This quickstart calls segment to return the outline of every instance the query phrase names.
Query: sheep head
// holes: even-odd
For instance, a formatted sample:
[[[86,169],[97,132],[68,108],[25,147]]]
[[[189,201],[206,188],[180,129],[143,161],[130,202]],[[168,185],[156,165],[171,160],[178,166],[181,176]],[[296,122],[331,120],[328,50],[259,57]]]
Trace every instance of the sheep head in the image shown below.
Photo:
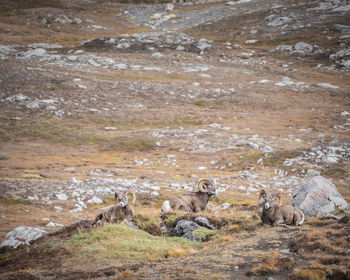
[[[259,202],[262,197],[264,200],[263,206],[266,210],[270,209],[273,204],[274,204],[277,199],[279,200],[279,207],[282,203],[281,198],[281,194],[278,192],[271,194],[266,190],[262,189],[259,193]]]
[[[134,192],[129,190],[125,192],[116,192],[115,195],[116,204],[119,199],[119,206],[122,207],[126,207],[128,205],[129,201],[129,197],[132,196],[133,198],[132,202],[130,203],[134,203],[136,200],[136,196]]]
[[[218,194],[217,193],[217,189],[214,185],[213,181],[210,179],[202,179],[197,183],[199,191],[204,193],[208,193],[209,196]]]

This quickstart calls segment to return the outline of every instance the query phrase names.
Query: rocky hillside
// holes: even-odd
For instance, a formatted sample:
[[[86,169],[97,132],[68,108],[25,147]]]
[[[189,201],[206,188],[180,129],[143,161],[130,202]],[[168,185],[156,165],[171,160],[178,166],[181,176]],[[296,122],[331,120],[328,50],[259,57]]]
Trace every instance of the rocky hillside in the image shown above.
[[[3,246],[0,250],[0,279],[84,279],[88,278],[111,279],[277,279],[349,279],[349,210],[343,201],[316,217],[309,215],[302,227],[282,227],[260,226],[258,194],[260,189],[282,193],[282,203],[288,204],[306,180],[319,175],[328,179],[346,201],[350,200],[350,2],[343,0],[304,1],[268,0],[211,1],[167,1],[48,0],[19,1],[3,0],[0,4],[0,237]],[[161,205],[168,197],[195,190],[199,178],[211,178],[218,189],[218,195],[211,198],[206,211],[193,215],[182,213],[161,216]],[[134,204],[136,216],[125,224],[92,229],[88,220],[93,219],[100,208],[113,204],[114,191],[134,190],[138,199]],[[19,226],[22,233],[38,239],[28,247],[9,240],[8,232]],[[183,219],[193,226],[186,238],[174,229]],[[17,250],[10,249],[9,244],[18,244]],[[208,220],[206,226],[197,220]]]

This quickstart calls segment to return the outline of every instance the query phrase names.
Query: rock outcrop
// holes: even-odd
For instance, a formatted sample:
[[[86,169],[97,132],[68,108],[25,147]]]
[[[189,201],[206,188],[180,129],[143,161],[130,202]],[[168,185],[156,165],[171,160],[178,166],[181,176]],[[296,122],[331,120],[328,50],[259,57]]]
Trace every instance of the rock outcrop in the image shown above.
[[[334,211],[338,209],[344,209],[347,207],[347,203],[340,193],[338,191],[336,187],[332,182],[325,178],[321,176],[314,176],[304,181],[301,185],[290,204],[302,210],[304,214],[308,216],[312,216],[323,217]]]

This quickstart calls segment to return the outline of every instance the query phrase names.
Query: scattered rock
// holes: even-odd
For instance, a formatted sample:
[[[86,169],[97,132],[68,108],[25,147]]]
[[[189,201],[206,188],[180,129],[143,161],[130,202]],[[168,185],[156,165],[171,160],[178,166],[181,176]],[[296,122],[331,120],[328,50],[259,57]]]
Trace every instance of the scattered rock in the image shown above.
[[[282,25],[287,23],[291,21],[292,21],[292,19],[288,17],[277,17],[274,15],[272,15],[270,16],[266,18],[266,19],[270,22],[266,25],[274,27]]]
[[[333,29],[339,32],[344,33],[350,33],[350,26],[338,24],[334,24],[333,27]]]
[[[209,229],[214,229],[216,228],[212,225],[211,225],[209,221],[206,217],[199,216],[195,218],[194,222],[201,226],[203,226]]]
[[[6,98],[5,101],[15,102],[17,101],[19,102],[24,101],[29,99],[29,97],[22,94],[17,94]]]
[[[39,57],[46,56],[48,54],[45,49],[41,48],[37,48],[37,49],[27,51],[18,53],[17,56],[18,58],[25,59],[30,59],[34,57]]]
[[[189,231],[187,232],[183,235],[181,237],[188,240],[192,242],[201,242],[201,239],[194,234],[193,232]]]
[[[52,222],[48,222],[50,223],[46,224],[46,227],[53,228],[58,227],[62,227],[65,225],[61,224]]]
[[[24,244],[26,245],[30,245],[30,241],[31,242],[45,235],[46,231],[36,227],[18,226],[20,227],[17,227],[11,231],[6,235],[6,240],[5,240],[1,243],[0,247],[9,246],[14,248],[15,250],[20,245]]]
[[[199,227],[197,224],[191,221],[184,220],[180,220],[176,225],[174,229],[174,234],[175,232],[176,236],[182,236],[187,233],[193,231]]]
[[[289,45],[280,45],[276,47],[276,50],[279,51],[285,51],[292,52],[293,50],[293,46]]]
[[[308,169],[306,174],[305,175],[306,178],[310,178],[315,176],[319,176],[320,174],[320,172],[313,169]]]
[[[338,191],[336,187],[332,182],[321,176],[314,176],[304,181],[290,203],[292,205],[299,208],[303,211],[305,215],[310,216],[324,217],[326,215],[338,209],[345,209],[348,205],[342,196]]]
[[[90,199],[87,201],[87,203],[92,204],[102,204],[103,202],[100,198],[96,197],[94,197]]]
[[[335,86],[331,84],[327,83],[317,83],[316,85],[319,87],[330,89],[339,89],[339,87],[337,86]]]
[[[81,47],[99,50],[102,48],[122,50],[127,51],[156,49],[161,50],[167,49],[188,51],[195,52],[204,51],[210,49],[212,45],[212,41],[202,38],[198,40],[184,33],[168,32],[143,32],[145,33],[127,34],[123,34],[113,38],[109,37],[106,37],[84,42],[81,45]]]
[[[307,43],[303,42],[298,42],[297,44],[296,42],[295,48],[294,46],[295,51],[299,53],[312,52],[314,48],[313,47],[313,46]]]
[[[59,200],[66,201],[68,198],[66,194],[64,193],[60,193],[56,194],[57,199]]]

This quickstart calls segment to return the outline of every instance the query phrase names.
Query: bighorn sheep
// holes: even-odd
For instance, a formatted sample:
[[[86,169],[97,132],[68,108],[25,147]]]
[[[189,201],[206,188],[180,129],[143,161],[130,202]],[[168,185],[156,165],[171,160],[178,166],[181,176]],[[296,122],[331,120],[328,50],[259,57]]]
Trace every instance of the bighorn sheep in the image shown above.
[[[211,196],[217,194],[217,190],[212,180],[205,179],[201,179],[198,183],[198,187],[199,191],[197,192],[193,192],[174,197],[173,197],[168,200],[164,201],[161,210],[164,212],[177,211],[179,210],[189,212],[197,212],[205,209],[208,202]]]
[[[128,219],[134,217],[134,209],[132,205],[136,200],[136,194],[132,191],[129,190],[125,192],[115,192],[115,205],[113,205],[99,209],[99,212],[95,218],[92,223],[93,226],[102,225],[107,222],[108,223],[115,223],[124,219]],[[133,197],[131,204],[129,201],[129,196]],[[119,199],[119,205],[117,203]]]
[[[263,208],[261,216],[262,223],[270,224],[273,226],[299,225],[302,225],[305,217],[303,212],[299,209],[293,206],[289,205],[282,205],[281,194],[278,192],[271,194],[267,191],[262,189],[259,193],[259,199],[264,198]],[[278,197],[279,202],[278,204],[275,202]]]

